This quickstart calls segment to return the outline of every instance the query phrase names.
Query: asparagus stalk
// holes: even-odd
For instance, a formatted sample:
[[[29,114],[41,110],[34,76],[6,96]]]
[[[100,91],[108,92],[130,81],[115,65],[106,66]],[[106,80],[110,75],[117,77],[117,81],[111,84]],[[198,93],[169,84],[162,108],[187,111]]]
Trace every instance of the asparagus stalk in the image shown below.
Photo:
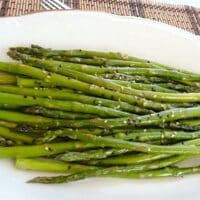
[[[43,98],[28,97],[26,96],[12,94],[6,93],[1,93],[0,91],[0,102],[1,104],[5,104],[24,107],[22,106],[43,106],[50,109],[55,109],[59,110],[72,112],[92,114],[97,115],[103,117],[118,117],[131,116],[131,115],[135,116],[136,115],[117,110],[114,109],[101,106],[95,106],[87,104],[85,104],[73,101],[64,101],[51,99]]]
[[[172,89],[170,89],[163,87],[160,86],[155,84],[150,84],[140,83],[136,83],[132,81],[131,82],[129,81],[113,80],[112,81],[116,83],[124,86],[129,87],[140,90],[152,91],[157,92],[161,92],[176,93],[176,91]]]
[[[73,142],[68,141],[70,142],[65,142],[53,143],[38,145],[21,146],[5,147],[0,147],[0,158],[27,158],[45,156],[55,155],[61,153],[68,151],[82,150],[84,149],[93,148],[96,146],[95,145],[87,143],[83,143],[78,141],[71,141]]]
[[[156,104],[153,102],[140,98],[139,98],[132,96],[109,90],[93,85],[72,79],[70,79],[64,76],[53,73],[49,74],[45,71],[32,67],[25,65],[18,64],[14,63],[8,63],[0,62],[0,70],[8,72],[20,74],[28,76],[34,78],[38,79],[42,79],[43,81],[55,84],[55,85],[69,88],[79,90],[86,93],[86,94],[90,94],[98,96],[116,100],[119,101],[123,101],[132,104],[136,104],[141,105],[144,107],[151,108],[149,107],[154,108],[158,110],[168,109],[170,107],[168,105]]]
[[[66,59],[69,58],[73,59],[75,57],[85,58],[89,58],[89,60],[100,59],[112,59],[122,61],[142,62],[143,64],[147,64],[153,67],[158,68],[172,70],[176,70],[184,73],[191,74],[193,73],[187,71],[174,68],[161,64],[144,59],[139,58],[131,56],[117,52],[106,52],[92,51],[76,49],[74,50],[58,50],[46,49],[41,47],[37,45],[32,45],[31,48],[22,47],[12,48],[10,49],[12,50],[16,50],[21,53],[23,53],[42,58],[48,58],[57,57],[61,57]]]
[[[125,140],[132,140],[138,142],[145,142],[160,141],[171,140],[175,141],[182,140],[186,140],[195,139],[200,137],[200,131],[190,132],[179,131],[163,130],[148,130],[145,132],[134,130],[135,131],[115,130],[109,130],[109,128],[106,132],[107,137]],[[49,131],[45,133],[45,135],[41,137],[36,140],[38,143],[46,143],[54,140],[58,137],[66,137],[68,132],[72,133],[75,132],[87,134],[99,135],[104,134],[104,130],[98,129],[94,130],[80,129],[73,130],[75,129],[64,129],[60,130],[54,131]]]
[[[51,159],[35,159],[21,158],[17,158],[15,164],[16,168],[21,169],[28,170],[41,171],[50,172],[61,173],[65,173],[70,174],[84,171],[88,170],[92,170],[97,169],[97,167],[91,166],[82,165],[78,164],[74,164],[60,161],[56,161]]]
[[[31,132],[33,128],[41,130],[46,129],[52,128],[69,126],[68,123],[69,120],[55,119],[39,116],[30,115],[12,111],[4,110],[0,110],[0,120],[3,120],[8,121],[9,124],[14,124],[13,128],[19,132]],[[6,127],[8,125],[4,123]]]
[[[1,137],[12,140],[13,141],[20,141],[24,143],[31,144],[33,141],[35,139],[30,136],[24,135],[25,134],[20,134],[16,132],[11,131],[7,128],[3,127],[0,127],[0,137]]]
[[[184,145],[168,146],[164,146],[154,145],[143,143],[135,142],[131,142],[123,140],[110,138],[103,137],[90,134],[85,134],[77,132],[65,132],[68,137],[72,139],[77,139],[85,142],[94,144],[100,147],[108,147],[126,149],[130,149],[134,151],[150,153],[157,153],[176,154],[200,154],[200,148],[190,145]]]
[[[22,88],[10,86],[0,86],[0,92],[3,92],[17,94],[29,96],[38,97],[43,97],[53,99],[62,100],[77,101],[83,103],[94,105],[102,106],[115,109],[122,110],[130,112],[138,112],[144,113],[146,114],[151,112],[149,111],[144,109],[140,109],[139,107],[128,104],[128,103],[110,100],[96,97],[88,96],[83,94],[79,94],[66,90],[51,89],[43,88],[42,89],[36,88],[35,89],[29,88]]]
[[[122,73],[134,75],[156,76],[161,77],[169,78],[178,82],[183,83],[187,85],[199,87],[199,85],[192,82],[196,81],[200,81],[200,76],[195,74],[186,74],[173,70],[156,69],[152,68],[143,68],[115,67],[110,67],[100,68],[98,67],[85,65],[70,63],[58,61],[48,60],[42,60],[25,55],[12,51],[11,50],[8,54],[12,57],[23,61],[23,63],[28,64],[35,67],[44,67],[44,68],[49,70],[50,71],[59,73],[64,74],[66,68],[83,72],[91,74],[114,73]]]
[[[177,69],[173,67],[161,64],[153,61],[149,61],[149,60],[136,57],[130,56],[126,55],[128,54],[124,54],[117,52],[100,52],[96,51],[78,50],[72,50],[72,52],[76,52],[76,53],[81,51],[81,55],[83,55],[79,57],[94,58],[103,58],[116,59],[120,60],[133,61],[146,63],[150,64],[149,63],[153,66],[159,68],[171,70],[177,70],[181,72],[189,74],[193,74],[194,73],[185,70]],[[40,46],[36,45],[31,45],[31,48],[34,49],[45,49]],[[71,52],[71,50],[68,50],[68,52]],[[61,55],[64,56],[65,58],[65,55]]]
[[[29,115],[27,115],[19,113],[15,113],[15,115],[23,116],[21,121],[17,120],[10,115],[10,119],[1,114],[2,111],[0,111],[0,119],[16,122],[27,123],[36,128],[47,129],[59,127],[80,128],[84,127],[88,127],[111,128],[125,128],[123,127],[129,128],[138,127],[151,126],[155,126],[159,127],[164,125],[162,124],[164,123],[168,125],[170,121],[171,122],[176,121],[182,119],[188,119],[192,118],[199,117],[200,113],[200,109],[199,107],[196,107],[192,108],[182,108],[174,109],[153,114],[135,117],[123,118],[107,119],[103,119],[99,118],[95,119],[72,120],[58,120],[54,119],[54,120],[48,118],[42,117],[40,117],[41,120],[37,122],[33,123],[32,123],[28,120],[27,122],[26,117],[26,115],[29,119]],[[11,111],[5,111],[9,113]],[[30,116],[30,120],[31,118],[33,116]]]
[[[108,67],[106,66],[123,67],[138,67],[147,68],[145,67],[154,68],[160,68],[156,66],[155,67],[149,63],[140,62],[136,61],[131,61],[121,60],[113,59],[97,58],[98,57],[90,58],[72,57],[56,56],[52,56],[51,59],[59,61],[69,62],[74,63],[84,64],[91,65],[103,66]],[[44,57],[42,58],[47,58],[48,60],[48,57]],[[33,55],[32,55],[33,57],[35,56]]]
[[[54,56],[61,56],[65,58],[71,57],[90,58],[95,59],[93,58],[115,59],[125,61],[133,61],[138,62],[147,63],[154,67],[161,68],[161,69],[176,70],[185,73],[192,74],[192,72],[189,72],[184,70],[176,69],[176,68],[157,63],[157,62],[150,61],[146,59],[139,58],[131,56],[126,55],[128,54],[124,54],[117,52],[107,52],[91,51],[78,49],[72,50],[58,50],[46,49],[41,47],[37,45],[31,45],[31,48],[22,47],[12,48],[10,49],[12,50],[16,50],[19,52],[35,56],[43,57],[47,57],[50,58]]]
[[[13,75],[6,73],[0,72],[0,82],[1,86],[3,84],[9,85],[9,84],[13,85],[11,84],[16,84],[17,80],[17,79],[15,75]]]
[[[0,119],[6,121],[0,121],[2,122],[1,125],[2,126],[4,125],[5,127],[16,128],[17,124],[15,123],[34,123],[38,124],[43,123],[52,123],[54,121],[53,119],[39,116],[35,117],[34,115],[29,115],[18,112],[6,110],[0,110]],[[4,122],[7,121],[9,122]]]
[[[98,160],[87,161],[87,164],[92,165],[103,165],[107,166],[114,165],[125,165],[147,163],[151,162],[155,160],[161,160],[159,159],[169,158],[173,156],[174,155],[166,154],[159,153],[145,154],[140,153],[136,155],[124,155]],[[189,140],[184,142],[183,144],[188,145],[200,146],[200,139],[192,139],[194,140]],[[189,158],[190,155],[185,155]]]
[[[0,125],[1,127],[5,127],[8,128],[13,129],[17,127],[17,124],[12,122],[4,121],[0,120]]]
[[[58,155],[56,158],[60,160],[69,162],[78,161],[87,161],[93,159],[101,159],[106,158],[112,156],[120,155],[131,151],[127,149],[98,149],[96,150],[91,150],[83,152],[69,152],[62,154]]]
[[[165,158],[169,158],[173,156],[170,154],[161,154],[153,153],[149,154],[139,153],[138,154],[134,154],[122,155],[113,157],[109,157],[104,159],[96,160],[90,160],[83,163],[85,163],[89,165],[107,166],[112,166],[119,165],[117,166],[124,165],[131,165],[147,163],[157,160],[163,159]]]
[[[19,141],[16,143],[11,140],[6,139],[2,137],[0,137],[0,147],[4,147],[9,146],[18,145],[20,142]]]
[[[65,73],[64,74],[73,78],[75,78],[81,81],[87,82],[88,83],[93,84],[109,89],[114,90],[118,92],[130,95],[134,95],[149,99],[158,101],[173,102],[182,102],[180,103],[189,102],[200,102],[200,93],[189,93],[183,94],[171,93],[155,92],[149,91],[145,91],[137,90],[132,88],[121,86],[109,80],[107,80],[97,77],[89,75],[73,70],[65,69]]]
[[[89,119],[98,117],[96,115],[86,114],[79,113],[67,112],[62,111],[58,110],[53,110],[47,109],[43,107],[37,106],[32,106],[34,107],[29,107],[24,109],[23,111],[28,114],[35,114],[44,116],[52,118],[67,119],[75,120],[76,119]]]
[[[177,131],[166,130],[158,131],[148,131],[147,129],[147,132],[144,132],[136,131],[128,133],[126,132],[117,133],[112,135],[113,138],[121,139],[126,140],[130,140],[142,142],[146,142],[160,139],[161,141],[166,139],[179,140],[186,140],[195,139],[200,137],[200,131],[191,132]],[[110,137],[109,135],[108,137]]]
[[[78,56],[74,55],[70,55],[66,56],[65,53],[70,52],[66,50],[64,54],[64,52],[41,48],[32,48],[18,47],[16,48],[12,48],[10,49],[15,50],[21,53],[28,54],[36,57],[43,58],[50,58],[55,60],[69,62],[87,64],[91,65],[106,66],[114,66],[141,67],[147,67],[151,66],[152,68],[152,65],[147,62],[140,62],[143,60],[135,58],[135,60],[133,61],[116,59],[117,57],[120,58],[119,53],[106,53],[100,52],[102,53],[92,52],[96,54],[93,56],[89,56],[88,58],[88,51],[85,56],[81,53],[78,52],[81,50],[71,50]],[[112,54],[110,59],[108,55],[108,54]],[[96,55],[104,55],[104,57],[99,56]],[[113,55],[115,59],[111,59]]]
[[[188,86],[187,85],[170,83],[169,82],[167,83],[159,83],[158,86],[168,89],[177,90],[177,91],[186,92],[190,92],[188,93],[195,92],[200,92],[200,90],[194,87]],[[161,92],[160,90],[159,92]]]
[[[46,88],[44,87],[48,88],[52,88],[57,86],[54,86],[54,85],[47,82],[41,81],[43,80],[34,79],[19,77],[17,77],[17,86],[21,88]],[[69,90],[69,92],[74,92],[71,90]]]
[[[179,168],[175,167],[167,167],[162,169],[145,171],[139,171],[137,170],[137,166],[132,166],[132,170],[128,169],[126,171],[126,167],[122,167],[118,169],[117,167],[113,169],[107,168],[108,169],[103,169],[86,171],[81,173],[76,173],[68,176],[64,176],[44,177],[37,177],[32,179],[27,182],[30,183],[36,183],[51,184],[66,183],[83,179],[90,177],[108,177],[129,178],[143,178],[141,179],[147,178],[168,177],[174,176],[173,177],[186,175],[189,174],[199,173],[200,171],[200,167]]]
[[[141,75],[131,75],[120,73],[107,73],[105,74],[97,74],[98,77],[102,77],[102,78],[115,80],[126,81],[134,82],[139,83],[150,84],[154,83],[152,84],[159,84],[163,83],[162,84],[167,82],[168,84],[169,80],[163,79],[165,78],[150,76],[152,77],[148,77]],[[189,85],[188,87],[190,87]]]
[[[111,128],[126,127],[132,127],[155,126],[159,126],[163,123],[171,122],[176,121],[182,119],[188,119],[198,117],[200,116],[200,107],[195,107],[193,108],[178,108],[160,112],[158,113],[147,115],[135,117],[122,118],[110,119],[104,119],[74,120],[68,120],[68,127],[74,128],[89,127]]]
[[[36,56],[43,57],[49,57],[47,58],[54,56],[73,57],[88,58],[92,58],[92,59],[97,57],[98,58],[116,59],[121,60],[127,60],[131,59],[131,61],[147,61],[145,60],[133,57],[129,57],[128,55],[119,53],[120,52],[105,52],[91,51],[78,49],[72,50],[57,50],[45,49],[37,45],[32,45],[32,48],[21,47],[11,48],[11,50],[16,50],[19,52]]]

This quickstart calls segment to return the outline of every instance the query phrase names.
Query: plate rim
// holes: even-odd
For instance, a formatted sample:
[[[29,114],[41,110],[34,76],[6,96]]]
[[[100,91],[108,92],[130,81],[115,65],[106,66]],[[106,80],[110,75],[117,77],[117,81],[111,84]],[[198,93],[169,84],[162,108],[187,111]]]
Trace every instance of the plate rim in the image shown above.
[[[51,14],[66,13],[90,15],[95,15],[99,17],[109,17],[114,19],[127,20],[132,20],[136,22],[143,22],[146,24],[168,30],[169,31],[183,35],[185,35],[185,37],[189,37],[192,39],[196,39],[199,43],[200,41],[200,35],[195,35],[195,34],[181,28],[168,24],[158,21],[147,18],[145,18],[134,16],[123,16],[115,14],[99,11],[89,11],[74,9],[69,9],[67,10],[50,10],[52,11],[46,10],[41,11],[25,14],[24,14],[17,16],[4,16],[0,17],[0,21],[3,20],[12,19],[25,18],[36,15]]]

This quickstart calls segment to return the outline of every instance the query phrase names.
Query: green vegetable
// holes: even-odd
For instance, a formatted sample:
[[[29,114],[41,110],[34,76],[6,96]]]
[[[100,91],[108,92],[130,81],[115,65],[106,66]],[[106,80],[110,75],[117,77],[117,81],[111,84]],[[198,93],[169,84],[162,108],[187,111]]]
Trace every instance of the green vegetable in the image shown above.
[[[93,170],[97,168],[97,167],[83,165],[77,164],[73,164],[65,162],[57,161],[49,159],[33,159],[21,158],[17,158],[16,161],[16,165],[15,163],[16,168],[20,169],[29,170],[42,171],[49,172],[64,173],[71,174],[77,172],[81,172],[87,170]]]

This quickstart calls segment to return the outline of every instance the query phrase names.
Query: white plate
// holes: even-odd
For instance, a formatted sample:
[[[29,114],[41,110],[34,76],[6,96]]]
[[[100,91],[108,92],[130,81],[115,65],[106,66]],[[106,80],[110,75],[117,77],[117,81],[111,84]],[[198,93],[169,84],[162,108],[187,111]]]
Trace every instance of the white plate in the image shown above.
[[[78,48],[111,51],[118,51],[132,55],[157,61],[166,64],[198,72],[200,72],[200,41],[198,37],[186,32],[164,24],[143,19],[131,17],[121,17],[102,13],[70,11],[64,12],[49,12],[20,17],[0,18],[0,60],[8,60],[6,52],[10,46],[37,44],[47,47],[68,49],[69,48]],[[120,199],[131,200],[135,199],[140,200],[160,200],[177,199],[186,200],[198,200],[200,197],[200,192],[199,188],[200,182],[200,175],[194,175],[183,178],[177,178],[150,180],[133,180],[102,178],[94,178],[68,184],[56,185],[40,185],[26,184],[25,181],[42,173],[28,172],[17,170],[13,167],[13,163],[7,160],[0,160],[0,199],[5,200],[58,200],[101,200]]]

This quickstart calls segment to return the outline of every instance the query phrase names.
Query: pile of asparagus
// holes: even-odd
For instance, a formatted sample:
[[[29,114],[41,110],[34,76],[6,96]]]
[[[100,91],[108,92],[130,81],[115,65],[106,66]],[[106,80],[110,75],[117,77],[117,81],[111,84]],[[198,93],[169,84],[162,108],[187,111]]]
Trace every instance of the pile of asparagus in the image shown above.
[[[180,167],[179,163],[186,160],[200,156],[200,75],[141,59],[113,52],[101,52],[81,50],[55,50],[43,48],[33,44],[30,48],[24,47],[9,48],[8,55],[18,62],[0,62],[0,158],[14,158],[16,162],[16,167],[20,169],[54,172],[67,175],[47,177],[36,177],[28,182],[35,183],[60,183],[73,181],[96,176],[100,177],[145,178],[179,176],[200,172],[200,166]]]

